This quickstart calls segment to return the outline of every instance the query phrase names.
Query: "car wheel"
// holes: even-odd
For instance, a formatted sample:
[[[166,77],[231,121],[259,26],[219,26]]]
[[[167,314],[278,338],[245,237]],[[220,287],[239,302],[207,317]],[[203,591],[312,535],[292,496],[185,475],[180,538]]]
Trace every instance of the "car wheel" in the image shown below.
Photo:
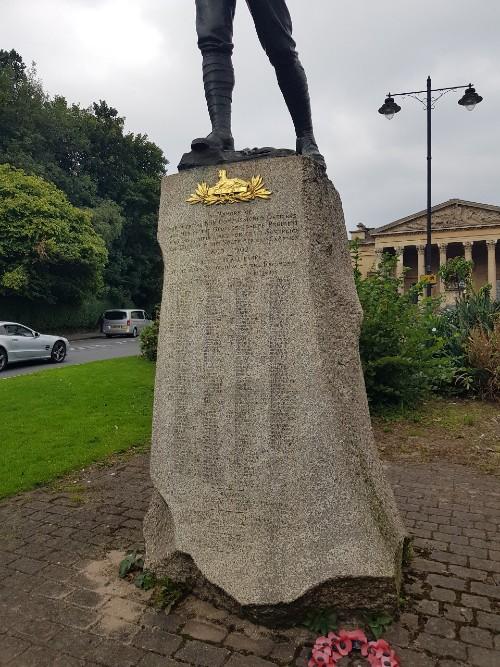
[[[8,356],[6,350],[2,347],[0,347],[0,372],[4,370],[6,367],[8,363]]]
[[[110,334],[106,334],[106,338],[110,338],[113,336]]]
[[[132,333],[132,337],[135,338],[138,336],[138,331],[136,327],[135,326]]]
[[[51,361],[55,363],[60,363],[64,361],[66,357],[66,344],[62,341],[56,341],[52,349],[51,356]]]

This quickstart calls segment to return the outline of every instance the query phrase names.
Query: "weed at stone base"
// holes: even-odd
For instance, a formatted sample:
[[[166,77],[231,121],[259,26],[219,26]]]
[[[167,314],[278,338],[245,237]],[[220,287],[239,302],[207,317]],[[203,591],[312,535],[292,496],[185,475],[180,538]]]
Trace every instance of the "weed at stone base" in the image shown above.
[[[308,612],[300,624],[304,626],[311,631],[323,636],[327,636],[329,632],[336,632],[339,628],[339,623],[337,613],[331,608],[325,609],[313,609]],[[366,613],[361,613],[362,622],[360,625],[364,630],[376,640],[380,639],[394,621],[394,619],[391,615],[384,613]],[[400,596],[400,603],[406,603],[407,599],[403,596]],[[348,627],[352,627],[352,619],[349,620]]]
[[[158,609],[164,610],[168,614],[172,610],[173,606],[189,593],[189,586],[180,584],[174,582],[167,577],[165,577],[158,580],[152,597],[152,604]]]
[[[126,557],[120,562],[119,567],[119,574],[120,578],[126,578],[130,574],[136,571],[142,571],[144,567],[144,561],[141,555],[133,551],[127,552]]]
[[[400,611],[404,610],[408,604],[410,600],[409,599],[403,592],[399,596],[398,600]]]
[[[139,588],[143,590],[150,590],[154,588],[157,582],[156,577],[153,573],[148,570],[144,570],[134,578],[134,585]]]
[[[370,631],[375,640],[379,640],[388,628],[393,622],[393,617],[388,614],[365,614],[364,619],[366,628]]]
[[[404,539],[403,548],[402,561],[403,567],[408,567],[414,557],[414,553],[412,541],[412,538],[408,537]]]
[[[167,577],[158,579],[154,573],[144,568],[144,560],[141,554],[134,551],[129,551],[119,565],[119,574],[120,578],[127,579],[137,587],[146,591],[154,589],[151,600],[154,607],[163,610],[168,614],[171,610],[190,590],[189,586],[175,583]]]
[[[328,632],[336,630],[338,626],[337,619],[337,615],[333,609],[313,609],[308,612],[302,622],[305,627],[313,632],[316,632],[322,635],[326,635]]]

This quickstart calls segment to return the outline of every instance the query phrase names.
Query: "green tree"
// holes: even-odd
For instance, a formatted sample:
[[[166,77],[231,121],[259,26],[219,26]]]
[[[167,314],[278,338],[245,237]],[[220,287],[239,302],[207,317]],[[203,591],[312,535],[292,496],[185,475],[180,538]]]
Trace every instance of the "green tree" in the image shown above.
[[[0,163],[7,163],[51,181],[64,192],[73,205],[94,210],[92,216],[97,230],[105,236],[109,254],[109,262],[104,277],[107,294],[117,300],[117,305],[136,304],[147,307],[159,301],[161,295],[162,261],[156,237],[160,182],[167,162],[161,150],[143,134],[126,133],[124,120],[115,109],[102,100],[86,108],[68,103],[62,95],[50,98],[45,94],[34,67],[28,70],[17,52],[0,51]],[[112,203],[115,207],[110,219]]]
[[[91,214],[70,204],[65,194],[52,184],[39,177],[28,175],[23,171],[4,164],[0,166],[0,294],[49,303],[80,303],[85,297],[102,289],[102,275],[107,253],[104,241],[93,228]]]
[[[120,237],[125,220],[122,214],[121,208],[117,204],[111,200],[103,200],[99,205],[92,209],[89,209],[92,219],[92,224],[95,230],[105,241],[107,248],[110,248],[114,241]]]

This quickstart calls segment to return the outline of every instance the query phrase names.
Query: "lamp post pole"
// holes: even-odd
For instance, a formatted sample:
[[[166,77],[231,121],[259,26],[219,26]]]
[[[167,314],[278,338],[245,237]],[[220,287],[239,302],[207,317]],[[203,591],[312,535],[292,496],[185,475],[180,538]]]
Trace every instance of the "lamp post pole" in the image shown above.
[[[432,147],[432,111],[437,101],[448,92],[463,89],[468,89],[457,103],[469,110],[473,110],[477,104],[481,102],[483,98],[477,94],[472,84],[436,89],[432,89],[431,77],[427,76],[427,89],[394,94],[388,93],[384,103],[378,112],[390,120],[402,109],[395,101],[393,97],[412,97],[422,103],[426,111],[427,117],[427,214],[425,260],[425,267],[426,275],[430,277],[432,270]],[[426,285],[426,294],[429,298],[432,293],[432,286],[429,279]],[[418,96],[425,93],[426,97],[423,99]],[[432,93],[440,93],[434,97]]]
[[[425,252],[426,256],[426,275],[432,274],[432,209],[431,197],[432,177],[432,140],[431,125],[432,117],[431,113],[432,109],[432,99],[431,76],[427,77],[427,98],[426,103],[427,125],[427,225],[426,248]],[[429,281],[426,285],[426,294],[429,298],[432,293],[432,287]]]

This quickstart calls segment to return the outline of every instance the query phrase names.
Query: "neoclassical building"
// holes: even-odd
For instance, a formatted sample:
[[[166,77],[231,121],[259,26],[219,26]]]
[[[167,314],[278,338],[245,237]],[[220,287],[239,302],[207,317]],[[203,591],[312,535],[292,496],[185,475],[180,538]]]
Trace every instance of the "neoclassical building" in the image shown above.
[[[457,199],[453,199],[432,207],[432,273],[437,274],[439,267],[449,259],[460,255],[474,262],[473,277],[474,286],[478,288],[489,282],[492,286],[492,298],[500,298],[500,251],[497,242],[500,238],[500,206],[477,203]],[[351,238],[360,240],[360,270],[364,276],[374,268],[384,252],[396,254],[398,258],[397,271],[400,276],[403,272],[403,267],[408,267],[405,275],[405,290],[417,281],[425,272],[426,211],[421,211],[377,228],[369,228],[362,224],[358,224],[357,229],[351,232]],[[432,293],[446,294],[444,286],[438,282]]]

